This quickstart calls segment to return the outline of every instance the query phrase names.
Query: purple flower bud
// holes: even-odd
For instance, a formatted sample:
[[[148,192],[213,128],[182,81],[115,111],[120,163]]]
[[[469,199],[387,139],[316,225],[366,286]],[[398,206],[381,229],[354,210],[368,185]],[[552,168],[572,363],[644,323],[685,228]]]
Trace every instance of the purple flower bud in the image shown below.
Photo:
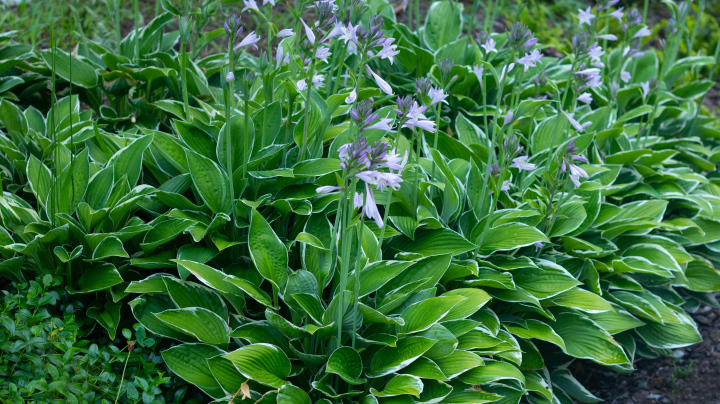
[[[233,72],[228,72],[226,76],[226,82],[229,83],[233,82],[235,79],[235,77]]]

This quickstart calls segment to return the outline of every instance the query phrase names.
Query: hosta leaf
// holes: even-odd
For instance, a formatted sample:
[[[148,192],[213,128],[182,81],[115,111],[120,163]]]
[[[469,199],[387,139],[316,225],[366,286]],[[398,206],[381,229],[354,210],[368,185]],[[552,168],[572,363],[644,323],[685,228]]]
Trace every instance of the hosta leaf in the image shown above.
[[[645,343],[652,347],[660,349],[675,349],[685,347],[702,341],[702,337],[699,332],[693,320],[684,313],[675,312],[676,316],[680,319],[680,323],[668,323],[662,324],[654,322],[648,322],[643,326],[636,328],[636,332]]]
[[[456,350],[446,357],[436,359],[435,361],[442,372],[448,379],[455,379],[456,377],[469,370],[484,365],[484,361],[476,354],[472,352],[460,350]]]
[[[579,358],[591,359],[596,362],[607,365],[618,364],[623,364],[629,361],[622,348],[607,332],[594,323],[589,319],[579,314],[566,312],[556,316],[556,321],[549,324],[552,328],[563,340],[565,344],[565,352],[570,355]]]
[[[202,307],[216,314],[222,318],[227,318],[228,312],[226,304],[216,293],[205,287],[195,283],[183,281],[175,278],[167,277],[163,277],[167,292],[175,304],[180,308]]]
[[[211,345],[201,344],[182,344],[173,347],[162,352],[163,359],[170,370],[186,381],[196,386],[214,398],[219,398],[224,397],[225,393],[213,374],[207,361],[211,358],[216,356],[226,354],[223,350]]]
[[[435,344],[435,341],[422,337],[414,336],[398,341],[397,347],[383,347],[373,356],[370,367],[371,371],[366,373],[367,377],[376,378],[396,372],[405,367],[421,356]]]
[[[449,381],[450,379],[446,376],[435,362],[425,357],[420,357],[411,364],[400,371],[402,373],[420,377],[426,379],[430,379],[442,381]],[[457,352],[465,352],[463,351],[454,351]]]
[[[278,288],[283,287],[288,277],[287,270],[288,257],[286,247],[280,240],[261,214],[253,208],[252,212],[249,233],[249,248],[252,259],[258,271],[267,279]]]
[[[456,306],[467,299],[465,296],[455,295],[453,296],[447,296],[431,298],[414,304],[408,307],[401,315],[405,323],[403,326],[399,326],[397,330],[399,334],[409,334],[425,330],[429,328],[434,324],[441,320]]]
[[[596,397],[591,393],[566,369],[556,369],[551,374],[552,384],[567,394],[579,401],[585,403],[594,403],[602,401],[601,399]]]
[[[494,361],[492,362],[487,362],[482,366],[474,368],[460,375],[460,380],[466,383],[473,384],[484,384],[500,380],[516,380],[525,385],[525,378],[522,372],[513,365],[505,362]]]
[[[573,308],[590,313],[597,313],[607,311],[613,311],[613,307],[606,300],[594,293],[576,287],[563,292],[550,299],[552,303],[560,306]]]
[[[244,376],[263,384],[272,387],[279,388],[288,383],[284,380],[290,375],[291,369],[291,364],[285,353],[277,347],[266,343],[257,343],[259,344],[248,345],[227,354],[223,356],[232,362],[235,366]]]
[[[462,301],[451,309],[441,321],[448,321],[462,319],[472,315],[485,305],[491,298],[486,292],[480,289],[469,288],[453,289],[445,293],[441,296],[462,296],[466,298],[466,300]]]
[[[433,256],[451,253],[455,255],[470,251],[477,247],[459,234],[447,228],[439,229],[424,229],[420,228],[415,231],[415,240],[405,237],[393,239],[389,244],[389,247],[398,251],[419,254],[423,256]]]
[[[219,165],[208,158],[187,150],[186,154],[189,170],[194,184],[200,196],[207,206],[215,213],[229,213],[234,205],[234,201],[230,194],[230,186],[227,174],[221,169]]]
[[[202,342],[210,344],[228,344],[230,331],[225,320],[213,312],[201,307],[190,307],[192,308],[175,309],[167,310],[156,314],[158,319],[187,334],[195,337]]]
[[[123,279],[117,269],[112,265],[108,263],[96,263],[96,264],[84,270],[84,271],[78,282],[80,292],[85,293],[95,292],[109,288],[123,282]]]
[[[370,388],[370,392],[377,397],[387,397],[408,394],[419,398],[419,396],[423,391],[423,384],[420,378],[412,375],[397,375],[388,381],[382,391],[379,391],[374,388]]]
[[[278,392],[277,399],[277,404],[311,404],[312,402],[306,392],[299,388],[288,384],[282,386]]]
[[[618,309],[618,311],[611,311],[595,313],[587,313],[588,317],[601,327],[611,334],[615,334],[644,325],[645,323],[637,319],[622,309]]]
[[[548,242],[547,238],[539,229],[519,223],[509,223],[494,227],[489,229],[484,235],[483,241],[480,250],[484,256],[496,251],[504,251],[511,250],[516,248],[530,245],[536,242]]]
[[[99,243],[93,252],[92,261],[98,261],[112,257],[118,257],[129,258],[128,254],[124,249],[122,241],[116,237],[112,236],[104,239]]]
[[[326,372],[336,374],[348,383],[352,385],[356,385],[366,383],[365,379],[360,378],[363,366],[360,356],[355,349],[348,347],[341,347],[334,351],[328,360],[326,370]]]

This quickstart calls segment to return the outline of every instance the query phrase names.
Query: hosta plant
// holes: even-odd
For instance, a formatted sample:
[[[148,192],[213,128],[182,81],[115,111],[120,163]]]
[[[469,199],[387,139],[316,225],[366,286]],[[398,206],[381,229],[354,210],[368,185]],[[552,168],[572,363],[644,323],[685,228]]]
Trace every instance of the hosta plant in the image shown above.
[[[414,31],[398,21],[391,5],[383,0],[287,4],[293,26],[276,27],[271,2],[247,1],[240,17],[230,12],[231,2],[190,2],[183,8],[163,0],[163,12],[112,47],[84,40],[68,52],[53,39],[50,49],[38,50],[3,37],[0,163],[4,197],[0,198],[2,274],[17,281],[47,274],[63,277],[65,289],[90,308],[87,313],[113,338],[124,325],[138,321],[153,337],[173,346],[161,352],[166,368],[207,394],[208,400],[295,403],[562,403],[598,401],[572,376],[572,362],[587,359],[623,372],[632,371],[635,358],[668,355],[701,339],[689,314],[703,304],[718,305],[712,294],[720,288],[720,184],[718,177],[720,122],[701,105],[714,82],[720,44],[712,55],[686,54],[696,33],[684,23],[694,11],[685,3],[669,3],[670,15],[657,50],[647,44],[656,34],[637,9],[625,10],[611,0],[577,12],[566,53],[558,57],[521,22],[510,23],[505,33],[482,31],[459,2],[435,1]],[[226,12],[224,26],[203,33],[212,17]],[[500,11],[488,3],[484,27],[490,27]],[[226,53],[205,52],[206,45],[219,41]]]

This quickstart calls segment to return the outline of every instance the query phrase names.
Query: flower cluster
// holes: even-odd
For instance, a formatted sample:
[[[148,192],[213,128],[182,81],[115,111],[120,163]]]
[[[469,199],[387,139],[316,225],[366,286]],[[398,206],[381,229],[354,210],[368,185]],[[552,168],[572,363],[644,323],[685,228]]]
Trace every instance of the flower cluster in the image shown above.
[[[245,37],[242,41],[238,42],[239,38],[243,31],[243,27],[240,25],[241,21],[240,17],[233,13],[225,19],[224,29],[229,38],[230,44],[234,45],[233,50],[237,51],[242,48],[250,46],[257,48],[257,42],[259,42],[261,38],[255,34],[255,31],[253,31]]]
[[[569,178],[576,186],[580,186],[579,178],[588,178],[588,174],[581,168],[574,164],[575,160],[586,163],[588,162],[587,158],[577,154],[578,148],[574,145],[574,141],[572,138],[569,142],[561,159],[561,172],[568,172]]]
[[[338,150],[341,163],[340,167],[348,173],[348,177],[352,177],[361,180],[365,183],[365,192],[353,194],[353,203],[355,208],[362,206],[362,215],[375,220],[377,226],[383,228],[383,221],[375,202],[374,189],[379,189],[382,193],[386,188],[399,189],[402,178],[400,172],[407,162],[408,154],[403,157],[398,154],[395,149],[388,151],[388,143],[376,142],[371,147],[361,133],[356,140],[341,146]],[[337,186],[324,186],[317,188],[317,193],[330,193],[344,188]],[[385,168],[390,171],[380,171]]]

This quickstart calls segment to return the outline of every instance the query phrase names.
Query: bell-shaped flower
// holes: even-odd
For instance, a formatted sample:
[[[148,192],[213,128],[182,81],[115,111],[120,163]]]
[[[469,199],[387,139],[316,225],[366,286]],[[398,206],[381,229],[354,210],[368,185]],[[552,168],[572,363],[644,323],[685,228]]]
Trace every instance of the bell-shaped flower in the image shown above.
[[[378,86],[382,91],[388,95],[393,95],[393,92],[391,86],[384,80],[373,71],[370,67],[366,65],[366,69],[369,75],[370,74],[371,75]]]

